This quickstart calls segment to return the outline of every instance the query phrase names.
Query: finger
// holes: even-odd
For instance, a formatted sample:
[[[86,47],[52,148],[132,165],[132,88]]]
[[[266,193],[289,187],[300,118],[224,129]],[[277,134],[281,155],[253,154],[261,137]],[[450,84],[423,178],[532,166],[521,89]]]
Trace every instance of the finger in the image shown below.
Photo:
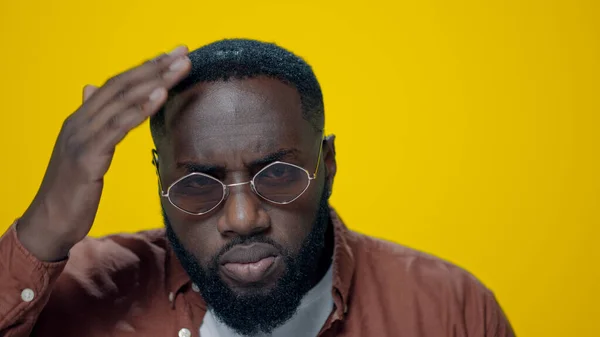
[[[150,81],[159,78],[163,78],[169,90],[176,82],[180,80],[189,72],[191,65],[189,58],[186,56],[188,51],[186,47],[182,46],[175,49],[168,54],[163,54],[156,58],[146,62],[139,66],[111,78],[86,102],[85,110],[87,114],[93,114],[112,100],[122,98],[127,91],[141,82]]]
[[[85,117],[86,122],[81,125],[84,130],[79,130],[83,141],[93,137],[101,130],[106,127],[110,127],[111,122],[120,118],[118,115],[132,106],[138,106],[145,103],[153,90],[159,87],[166,89],[173,86],[174,81],[177,81],[185,76],[191,67],[189,60],[175,69],[171,69],[174,73],[169,76],[166,75],[161,78],[146,82],[142,82],[108,102],[98,111]]]
[[[103,110],[90,117],[92,119],[82,128],[81,133],[84,142],[87,139],[95,137],[96,134],[105,128],[110,128],[112,123],[121,118],[121,117],[117,115],[125,113],[129,108],[143,105],[150,101],[154,90],[158,88],[164,88],[161,84],[162,80],[155,80],[151,82],[140,84],[126,93],[123,99],[114,100],[101,109]]]
[[[92,95],[98,88],[98,87],[89,84],[85,86],[83,90],[83,102],[85,103]]]
[[[150,94],[145,102],[130,107],[124,111],[114,115],[105,126],[96,133],[90,145],[100,153],[112,153],[119,142],[133,129],[143,123],[146,119],[157,111],[165,103],[167,96],[167,89],[158,87]]]
[[[159,77],[143,82],[131,87],[126,91],[122,92],[119,96],[106,103],[100,110],[91,117],[95,119],[103,120],[120,111],[122,111],[133,104],[138,104],[140,99],[140,98],[147,99],[147,95],[155,88],[160,86],[168,89],[172,88],[174,84],[178,82],[186,76],[191,68],[191,62],[187,59],[180,59],[181,63],[172,63],[177,67],[172,67],[165,73]]]

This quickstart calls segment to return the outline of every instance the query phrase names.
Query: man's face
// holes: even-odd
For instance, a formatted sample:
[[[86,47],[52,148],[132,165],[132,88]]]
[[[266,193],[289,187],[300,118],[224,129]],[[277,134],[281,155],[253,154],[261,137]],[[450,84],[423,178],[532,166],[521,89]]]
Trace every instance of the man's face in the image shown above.
[[[228,197],[215,210],[203,215],[189,215],[175,208],[163,197],[162,204],[169,238],[183,266],[201,289],[203,297],[223,321],[240,332],[248,334],[260,330],[267,332],[290,317],[304,294],[314,285],[317,269],[325,244],[325,233],[328,223],[327,199],[335,170],[335,163],[332,140],[325,143],[318,173],[305,192],[294,202],[284,205],[271,203],[256,195],[248,184],[230,187]],[[303,167],[312,175],[315,171],[322,142],[320,132],[302,117],[300,97],[296,89],[277,80],[262,77],[251,79],[223,81],[199,84],[180,94],[169,106],[166,116],[167,136],[159,147],[159,167],[164,189],[179,178],[196,171],[210,174],[227,184],[243,183],[248,181],[261,169],[273,161],[283,161]]]

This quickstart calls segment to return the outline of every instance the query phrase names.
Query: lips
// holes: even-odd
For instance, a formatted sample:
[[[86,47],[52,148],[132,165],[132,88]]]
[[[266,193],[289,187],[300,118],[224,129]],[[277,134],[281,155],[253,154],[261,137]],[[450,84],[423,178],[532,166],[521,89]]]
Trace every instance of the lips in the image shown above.
[[[223,255],[220,260],[220,268],[224,275],[238,285],[245,285],[264,281],[269,278],[274,271],[278,270],[281,265],[281,258],[278,250],[273,245],[262,243],[255,243],[248,245],[239,245],[232,248]]]

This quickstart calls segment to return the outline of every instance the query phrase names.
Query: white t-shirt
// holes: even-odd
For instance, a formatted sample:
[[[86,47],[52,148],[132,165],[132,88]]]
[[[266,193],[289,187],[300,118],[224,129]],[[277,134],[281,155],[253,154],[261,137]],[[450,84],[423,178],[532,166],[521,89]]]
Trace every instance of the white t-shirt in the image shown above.
[[[305,337],[316,336],[326,321],[333,309],[334,304],[332,294],[332,265],[322,279],[304,296],[295,314],[286,322],[274,330],[271,334],[267,335],[262,333],[254,336],[257,337],[265,337],[269,336],[274,337]],[[206,313],[200,329],[200,337],[242,337],[216,318],[210,309]]]

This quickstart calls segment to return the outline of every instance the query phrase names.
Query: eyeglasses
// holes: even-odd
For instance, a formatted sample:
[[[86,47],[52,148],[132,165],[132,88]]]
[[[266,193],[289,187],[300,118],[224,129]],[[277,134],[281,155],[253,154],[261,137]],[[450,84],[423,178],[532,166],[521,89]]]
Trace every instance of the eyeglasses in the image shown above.
[[[153,159],[152,163],[156,168],[161,191],[161,197],[166,197],[174,207],[188,214],[195,215],[202,215],[210,212],[219,206],[228,196],[231,187],[250,185],[252,191],[265,200],[275,204],[285,205],[297,200],[308,188],[312,180],[316,179],[322,152],[322,144],[319,149],[316,167],[312,176],[306,169],[294,164],[278,161],[269,164],[256,173],[250,181],[231,184],[225,184],[216,178],[204,173],[194,172],[180,178],[171,184],[166,191],[163,191],[158,168],[158,155],[156,150],[152,149]]]

